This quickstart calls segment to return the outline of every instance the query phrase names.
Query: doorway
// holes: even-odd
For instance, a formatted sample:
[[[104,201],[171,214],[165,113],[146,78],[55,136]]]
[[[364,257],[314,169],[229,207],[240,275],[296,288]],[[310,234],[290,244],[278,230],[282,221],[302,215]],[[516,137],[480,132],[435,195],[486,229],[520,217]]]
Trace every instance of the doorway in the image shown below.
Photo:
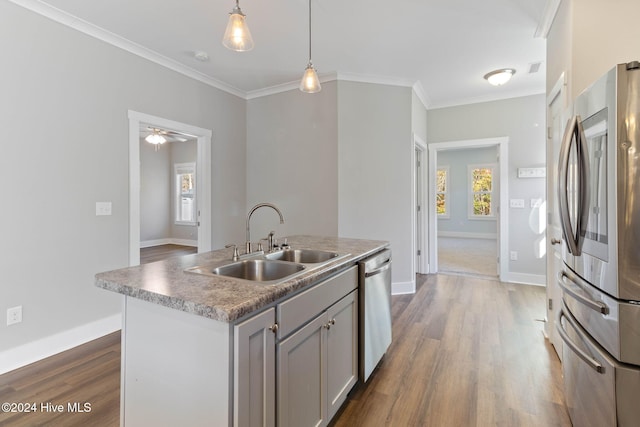
[[[211,161],[211,141],[212,131],[178,122],[133,111],[129,111],[129,185],[130,195],[129,219],[130,223],[129,232],[129,265],[140,265],[141,230],[141,168],[140,145],[140,129],[149,127],[171,131],[177,134],[187,136],[196,141],[195,182],[195,199],[197,204],[195,207],[193,223],[197,230],[197,240],[198,252],[205,252],[211,250]]]
[[[508,249],[508,209],[500,210],[500,201],[506,201],[508,196],[508,137],[493,138],[435,143],[428,144],[429,164],[428,231],[429,273],[435,273],[439,272],[438,259],[438,213],[437,215],[439,193],[438,184],[438,153],[447,150],[457,150],[473,148],[495,147],[497,152],[496,166],[498,189],[497,193],[498,205],[492,207],[496,222],[495,232],[497,245],[495,255],[498,276],[501,280],[507,276],[507,263],[498,261],[507,259]]]

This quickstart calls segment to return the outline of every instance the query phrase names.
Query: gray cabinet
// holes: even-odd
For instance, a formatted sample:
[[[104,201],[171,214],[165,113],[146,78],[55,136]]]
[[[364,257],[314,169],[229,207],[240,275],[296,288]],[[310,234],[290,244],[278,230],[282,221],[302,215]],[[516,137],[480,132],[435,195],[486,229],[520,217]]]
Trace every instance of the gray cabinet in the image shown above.
[[[286,427],[325,426],[336,413],[357,380],[358,364],[358,314],[357,267],[353,266],[266,310],[234,326],[233,337],[234,353],[233,426],[238,427],[270,427],[276,425],[276,404],[277,408],[277,426]]]
[[[336,412],[357,380],[358,357],[357,338],[357,290],[355,290],[314,318],[296,332],[278,344],[278,426],[285,427],[325,426]]]
[[[275,308],[271,308],[234,326],[234,427],[271,427],[275,426],[275,312]]]
[[[327,364],[327,392],[328,420],[332,419],[357,381],[358,373],[358,291],[354,291],[333,306],[327,311],[330,328],[326,330],[327,338]]]

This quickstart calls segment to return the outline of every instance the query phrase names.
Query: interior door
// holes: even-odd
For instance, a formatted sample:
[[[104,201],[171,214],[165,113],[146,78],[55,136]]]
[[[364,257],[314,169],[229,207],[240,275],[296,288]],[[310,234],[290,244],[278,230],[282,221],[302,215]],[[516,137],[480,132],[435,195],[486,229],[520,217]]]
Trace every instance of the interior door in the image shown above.
[[[558,178],[558,161],[564,128],[565,118],[569,114],[563,114],[563,87],[549,103],[547,114],[548,119],[547,148],[547,256],[547,285],[546,289],[547,303],[547,317],[545,325],[545,332],[560,359],[562,359],[562,341],[555,327],[556,314],[560,310],[562,293],[556,281],[562,267],[562,234],[558,206],[557,184]]]

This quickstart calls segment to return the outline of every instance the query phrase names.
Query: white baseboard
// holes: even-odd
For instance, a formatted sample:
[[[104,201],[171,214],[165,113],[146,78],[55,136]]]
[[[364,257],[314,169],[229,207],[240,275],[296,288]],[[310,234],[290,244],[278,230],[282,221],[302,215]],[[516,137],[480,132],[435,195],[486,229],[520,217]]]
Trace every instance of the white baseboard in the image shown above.
[[[413,294],[416,292],[416,286],[415,281],[410,281],[408,282],[400,282],[392,283],[391,290],[392,295]]]
[[[0,352],[0,374],[14,370],[98,338],[121,329],[122,325],[122,314],[117,314],[112,316],[102,319],[59,333],[7,350]]]
[[[181,245],[185,246],[198,247],[198,243],[197,240],[182,239],[170,238],[165,238],[163,239],[159,239],[143,241],[140,242],[140,248],[146,248],[150,247],[170,244]]]
[[[508,272],[506,276],[500,279],[504,282],[523,284],[541,286],[546,286],[546,275],[537,275],[533,274],[521,273]]]
[[[466,238],[489,239],[497,239],[497,233],[478,233],[468,232],[446,231],[438,231],[438,237],[447,237]]]

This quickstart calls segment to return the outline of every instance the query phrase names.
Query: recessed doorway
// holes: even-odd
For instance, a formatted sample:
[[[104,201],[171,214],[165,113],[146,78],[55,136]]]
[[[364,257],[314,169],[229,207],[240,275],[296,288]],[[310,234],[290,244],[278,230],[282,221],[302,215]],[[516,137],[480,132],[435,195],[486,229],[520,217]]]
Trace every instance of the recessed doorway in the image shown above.
[[[190,234],[197,235],[197,252],[205,252],[211,250],[211,143],[212,131],[178,122],[133,111],[129,111],[129,160],[130,207],[129,212],[130,223],[129,232],[129,262],[131,266],[140,264],[142,206],[141,201],[141,130],[151,128],[164,133],[186,137],[182,139],[195,141],[196,159],[192,167],[195,172],[195,181],[193,182],[194,194],[174,195],[185,200],[184,206],[177,204],[173,205],[184,208],[179,219],[171,222],[179,226],[190,225],[196,230]],[[171,181],[177,176],[186,174],[186,163],[182,163],[175,173],[171,172]],[[176,242],[168,242],[181,244],[180,240]],[[180,189],[178,184],[174,189]],[[172,218],[174,213],[170,211]]]
[[[508,252],[508,209],[500,210],[499,201],[507,200],[508,190],[508,137],[504,137],[436,143],[428,144],[429,160],[429,198],[428,221],[429,273],[439,273],[438,246],[438,209],[437,202],[440,198],[438,186],[438,153],[447,150],[456,150],[487,147],[496,147],[497,156],[495,169],[498,179],[498,204],[490,209],[496,209],[492,214],[496,216],[495,239],[497,244],[493,266],[497,264],[497,274],[501,280],[507,276],[507,263],[498,261],[509,259],[505,256]],[[450,232],[448,237],[469,237],[467,236],[456,236],[456,232]],[[488,165],[481,165],[481,169],[488,169]],[[479,234],[473,237],[486,237]],[[467,214],[473,217],[473,212]]]

